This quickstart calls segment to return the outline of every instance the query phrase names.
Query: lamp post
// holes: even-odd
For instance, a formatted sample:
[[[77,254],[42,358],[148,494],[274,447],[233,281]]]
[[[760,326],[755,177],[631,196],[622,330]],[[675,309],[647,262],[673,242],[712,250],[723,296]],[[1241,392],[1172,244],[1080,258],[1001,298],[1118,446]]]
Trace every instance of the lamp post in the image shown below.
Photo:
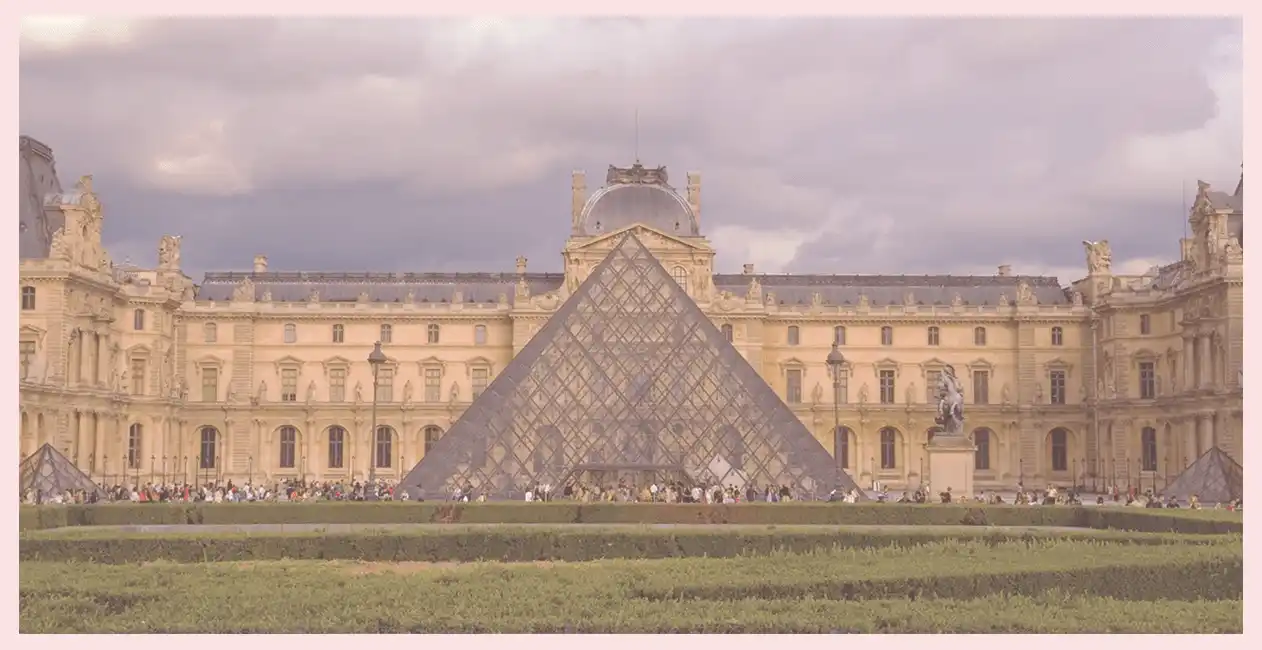
[[[369,487],[365,490],[365,500],[376,500],[375,478],[377,435],[377,413],[379,368],[387,359],[382,350],[381,342],[377,341],[367,360],[371,366],[373,381],[373,389],[371,411],[371,433],[370,444],[372,445],[368,476]]]
[[[248,458],[248,472],[249,476],[247,484],[252,484],[253,476],[253,459],[251,454]]]
[[[826,364],[831,374],[834,388],[833,402],[834,420],[833,434],[835,463],[842,469],[838,470],[844,472],[843,459],[837,456],[842,451],[836,443],[840,432],[840,426],[839,411],[842,373],[845,361],[844,355],[839,351],[839,342],[835,341],[826,359]],[[839,483],[835,488],[839,489],[843,486]]]

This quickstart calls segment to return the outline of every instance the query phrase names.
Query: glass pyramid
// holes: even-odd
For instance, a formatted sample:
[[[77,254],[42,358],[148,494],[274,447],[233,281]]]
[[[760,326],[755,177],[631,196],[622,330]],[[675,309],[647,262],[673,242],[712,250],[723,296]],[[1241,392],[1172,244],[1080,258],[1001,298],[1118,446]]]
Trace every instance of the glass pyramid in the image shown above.
[[[1223,503],[1243,498],[1243,467],[1218,447],[1212,447],[1174,479],[1162,492],[1162,496],[1173,496],[1186,502],[1192,495],[1196,495],[1202,504]]]
[[[50,444],[45,443],[30,456],[21,462],[19,470],[20,484],[19,495],[24,495],[28,489],[35,488],[41,501],[74,490],[81,490],[87,493],[96,493],[98,497],[105,498],[105,492],[67,458]]]
[[[519,498],[532,486],[552,485],[554,495],[571,482],[613,486],[621,480],[639,486],[670,479],[704,487],[716,485],[790,488],[800,498],[825,498],[833,488],[853,489],[854,482],[637,238],[629,231],[601,263],[403,480],[400,488],[429,500],[449,499],[456,489],[493,499]]]

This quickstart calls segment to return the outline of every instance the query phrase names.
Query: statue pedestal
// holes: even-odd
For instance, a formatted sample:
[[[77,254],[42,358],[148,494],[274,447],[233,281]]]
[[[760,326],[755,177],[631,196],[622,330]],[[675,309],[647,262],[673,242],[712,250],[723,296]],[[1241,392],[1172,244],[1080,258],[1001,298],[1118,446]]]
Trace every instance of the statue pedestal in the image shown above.
[[[928,463],[928,479],[931,491],[930,499],[937,504],[938,495],[949,488],[956,498],[963,494],[971,499],[974,495],[974,475],[976,447],[969,438],[962,436],[948,436],[940,434],[925,446]]]

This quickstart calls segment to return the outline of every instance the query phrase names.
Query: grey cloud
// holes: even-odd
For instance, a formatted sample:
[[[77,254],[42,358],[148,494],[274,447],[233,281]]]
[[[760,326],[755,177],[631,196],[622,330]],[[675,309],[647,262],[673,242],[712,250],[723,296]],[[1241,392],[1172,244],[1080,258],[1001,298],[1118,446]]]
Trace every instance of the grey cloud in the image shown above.
[[[527,254],[533,268],[556,269],[568,224],[570,169],[587,169],[592,190],[601,183],[606,164],[627,164],[637,151],[634,115],[639,112],[638,156],[648,164],[668,164],[676,178],[693,169],[703,172],[703,231],[714,233],[794,231],[809,234],[783,268],[827,272],[949,272],[1008,263],[1032,269],[1080,266],[1080,239],[1110,237],[1121,257],[1170,257],[1177,237],[1177,187],[1151,197],[1150,186],[1202,177],[1224,185],[1233,183],[1241,155],[1240,109],[1217,104],[1239,100],[1239,88],[1212,88],[1211,72],[1241,68],[1239,19],[830,19],[763,20],[571,19],[491,22],[406,19],[162,20],[139,25],[131,42],[49,51],[24,41],[20,66],[22,130],[55,148],[61,170],[95,171],[108,207],[107,244],[148,256],[162,233],[185,234],[185,261],[195,269],[247,267],[254,252],[267,252],[278,269],[509,270],[516,255]],[[1209,159],[1174,155],[1162,138],[1179,134],[1203,143]],[[1137,143],[1157,149],[1141,169],[1121,153]],[[720,252],[720,268],[735,269],[745,260]]]

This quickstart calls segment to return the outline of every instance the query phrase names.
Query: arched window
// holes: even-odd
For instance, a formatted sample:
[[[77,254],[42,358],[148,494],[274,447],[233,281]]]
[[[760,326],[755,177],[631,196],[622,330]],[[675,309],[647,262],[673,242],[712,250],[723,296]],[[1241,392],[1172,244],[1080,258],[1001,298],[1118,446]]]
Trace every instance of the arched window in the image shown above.
[[[846,328],[843,326],[834,326],[834,343],[839,346],[843,346],[846,345]]]
[[[129,428],[128,436],[127,455],[127,469],[139,469],[141,462],[141,451],[143,427],[140,423],[133,423]]]
[[[1068,470],[1068,431],[1062,428],[1056,428],[1051,431],[1050,436],[1050,446],[1052,471],[1061,472]]]
[[[32,286],[23,286],[21,289],[21,310],[34,310],[36,307],[36,289]]]
[[[929,326],[927,332],[927,345],[932,346],[938,346],[940,343],[940,329],[936,326]]]
[[[439,427],[432,425],[424,427],[422,432],[423,436],[424,451],[427,455],[433,446],[442,436],[443,432]]]
[[[834,447],[834,456],[837,467],[845,472],[850,466],[850,447],[849,443],[850,431],[846,426],[839,426],[834,429],[833,441]]]
[[[1058,326],[1051,328],[1051,346],[1063,346],[1063,329]]]
[[[217,468],[218,450],[217,444],[218,440],[218,431],[215,427],[209,426],[203,426],[200,432],[200,442],[199,469],[213,469]]]
[[[394,432],[391,427],[384,425],[379,425],[376,431],[374,446],[375,451],[374,456],[375,467],[380,468],[388,468],[392,466],[393,444],[393,436]]]
[[[332,327],[332,343],[344,343],[344,325],[340,324],[334,324]]]
[[[133,315],[133,329],[137,331],[143,331],[145,328],[145,309],[135,309]]]
[[[438,324],[429,324],[427,327],[427,342],[430,344],[438,344],[440,341],[440,329]]]
[[[279,466],[283,469],[292,469],[296,467],[296,454],[297,432],[296,428],[292,426],[285,426],[280,429],[279,442]]]
[[[897,456],[896,452],[897,436],[897,431],[891,427],[886,427],[880,430],[880,455],[881,469],[889,470],[897,468]]]
[[[204,343],[217,343],[217,325],[214,323],[207,323],[203,325],[204,335]]]
[[[990,463],[991,433],[988,429],[976,429],[973,434],[973,441],[976,448],[975,457],[975,470],[982,471],[988,471],[991,467]]]
[[[380,324],[379,342],[386,344],[392,343],[392,325],[388,324]]]
[[[883,326],[881,329],[881,345],[886,346],[893,346],[893,330],[891,326]]]
[[[1157,435],[1156,429],[1152,427],[1144,427],[1141,431],[1141,446],[1142,456],[1141,467],[1142,471],[1153,472],[1157,471],[1158,467],[1158,463],[1157,458],[1158,454]]]
[[[290,323],[284,324],[284,343],[291,344],[296,342],[296,324]]]
[[[671,271],[671,275],[675,282],[682,288],[686,290],[687,286],[688,273],[687,273],[686,269],[681,266],[674,266]]]
[[[329,469],[341,469],[344,465],[344,451],[346,432],[343,427],[335,425],[328,428],[328,462],[327,464]]]
[[[974,344],[977,346],[983,346],[987,345],[987,337],[986,328],[978,326],[974,330]]]
[[[487,342],[487,329],[485,325],[479,324],[474,326],[474,341],[475,345],[485,345]]]
[[[727,342],[732,342],[734,334],[733,330],[733,326],[730,324],[723,324],[720,328],[724,338]]]

